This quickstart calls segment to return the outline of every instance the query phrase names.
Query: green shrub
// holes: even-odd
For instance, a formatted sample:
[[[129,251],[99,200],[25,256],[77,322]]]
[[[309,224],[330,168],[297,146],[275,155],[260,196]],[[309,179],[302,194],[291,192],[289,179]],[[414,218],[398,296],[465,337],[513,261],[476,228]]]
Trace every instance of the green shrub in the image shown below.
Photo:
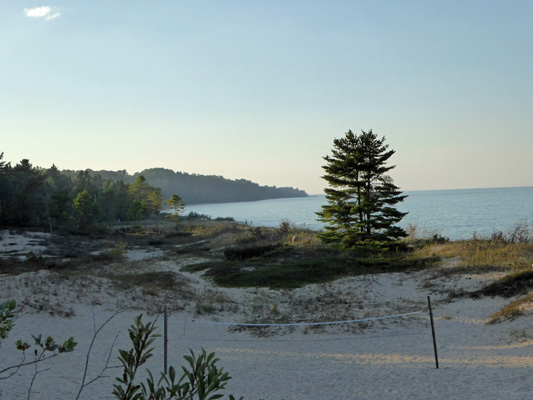
[[[232,217],[218,217],[214,220],[217,221],[229,221],[233,222],[236,220]]]
[[[119,400],[205,400],[214,400],[223,396],[216,393],[225,388],[227,381],[232,378],[223,369],[216,366],[219,359],[215,357],[215,353],[208,353],[203,349],[197,357],[191,349],[189,355],[183,356],[188,363],[188,367],[183,367],[183,374],[178,380],[174,366],[170,366],[168,372],[160,373],[160,377],[157,381],[151,372],[147,370],[148,376],[144,382],[136,383],[136,375],[139,369],[153,354],[155,348],[151,347],[158,335],[154,333],[156,328],[153,322],[142,323],[142,315],[138,315],[129,329],[129,334],[133,347],[128,351],[120,350],[119,360],[122,365],[123,372],[122,377],[117,378],[118,384],[114,385],[113,395]],[[230,399],[234,400],[234,397],[230,395]]]
[[[201,219],[210,220],[211,218],[210,216],[205,214],[200,214],[192,211],[185,217],[188,219]]]

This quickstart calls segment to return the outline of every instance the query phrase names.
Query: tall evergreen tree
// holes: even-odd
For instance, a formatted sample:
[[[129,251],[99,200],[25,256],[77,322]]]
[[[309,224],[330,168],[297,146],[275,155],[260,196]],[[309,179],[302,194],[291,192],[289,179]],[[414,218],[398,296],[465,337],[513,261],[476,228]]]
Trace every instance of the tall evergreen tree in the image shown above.
[[[330,243],[339,243],[346,248],[373,243],[380,244],[396,240],[407,235],[403,229],[395,225],[407,214],[397,210],[394,206],[406,198],[386,173],[395,167],[386,164],[395,151],[389,150],[384,137],[380,139],[371,130],[356,136],[350,129],[342,139],[335,139],[331,156],[323,157],[327,164],[323,166],[325,174],[322,178],[326,180],[329,186],[325,191],[328,204],[321,207],[322,211],[317,213],[319,220],[326,223],[325,230],[320,236],[323,241]]]
[[[69,221],[69,217],[72,216],[73,201],[72,186],[71,178],[61,173],[54,164],[49,169],[45,171],[46,179],[43,185],[43,189],[45,206],[47,223],[51,233],[54,227],[65,227]]]
[[[175,221],[176,225],[176,230],[178,227],[178,223],[180,215],[183,211],[185,207],[185,205],[182,199],[179,195],[175,194],[172,194],[171,198],[166,200],[166,203],[169,209],[173,211],[172,213],[167,215],[168,218],[170,218]]]
[[[46,178],[45,174],[40,170],[32,166],[28,159],[23,159],[20,163],[16,164],[11,171],[13,187],[11,205],[9,212],[10,221],[13,225],[24,226],[41,226],[46,219],[45,205],[43,188],[43,184]]]
[[[96,214],[96,209],[95,205],[94,200],[87,189],[85,189],[77,195],[73,202],[76,215],[75,217],[76,223],[79,229],[86,229],[91,227],[94,225]]]
[[[133,215],[141,216],[143,219],[153,215],[157,215],[162,209],[163,198],[161,194],[161,190],[148,184],[144,176],[140,175],[136,179],[129,187],[128,192],[133,199],[132,210]]]
[[[0,224],[3,224],[6,218],[9,201],[9,198],[11,190],[10,180],[11,164],[5,161],[2,161],[4,154],[2,151],[0,154]]]

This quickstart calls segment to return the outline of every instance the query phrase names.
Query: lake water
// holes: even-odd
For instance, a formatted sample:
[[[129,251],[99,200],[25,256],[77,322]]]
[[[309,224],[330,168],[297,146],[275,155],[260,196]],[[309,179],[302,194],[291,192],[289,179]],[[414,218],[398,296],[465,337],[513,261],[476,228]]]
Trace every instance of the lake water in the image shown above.
[[[419,231],[429,234],[437,233],[453,240],[471,238],[474,232],[480,235],[489,235],[496,231],[508,232],[514,226],[525,221],[531,225],[533,221],[533,186],[513,188],[474,189],[418,191],[406,191],[408,198],[396,208],[409,213],[399,225],[406,229],[409,223],[416,225]],[[236,221],[247,222],[257,226],[279,226],[282,221],[289,221],[296,225],[318,230],[322,228],[322,224],[316,220],[316,214],[326,202],[324,194],[303,198],[291,198],[250,202],[192,205],[185,208],[185,216],[191,211],[213,217],[233,217]]]

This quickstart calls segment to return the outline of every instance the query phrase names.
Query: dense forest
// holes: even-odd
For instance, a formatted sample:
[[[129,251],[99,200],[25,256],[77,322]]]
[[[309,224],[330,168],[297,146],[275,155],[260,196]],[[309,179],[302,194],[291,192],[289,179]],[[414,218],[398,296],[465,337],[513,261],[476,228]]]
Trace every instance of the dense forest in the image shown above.
[[[42,227],[51,230],[58,229],[73,231],[88,231],[105,227],[109,222],[124,221],[138,221],[158,215],[163,209],[166,200],[177,194],[183,199],[185,203],[243,201],[288,197],[307,196],[305,192],[290,188],[262,187],[254,183],[243,180],[232,181],[216,176],[191,175],[164,169],[150,169],[130,176],[124,171],[61,171],[53,165],[50,169],[35,167],[26,158],[12,167],[10,162],[3,161],[3,153],[0,153],[0,226]]]
[[[190,174],[182,172],[175,172],[169,169],[159,168],[152,168],[130,175],[125,171],[96,171],[86,170],[93,176],[99,176],[103,179],[110,179],[114,181],[122,181],[126,183],[132,183],[140,176],[144,176],[149,184],[160,189],[162,194],[165,198],[170,198],[173,193],[179,194],[186,204],[235,202],[264,200],[269,199],[296,197],[307,197],[307,192],[289,187],[261,186],[256,183],[244,179],[236,180],[230,180],[221,176]],[[82,171],[62,171],[72,178]]]

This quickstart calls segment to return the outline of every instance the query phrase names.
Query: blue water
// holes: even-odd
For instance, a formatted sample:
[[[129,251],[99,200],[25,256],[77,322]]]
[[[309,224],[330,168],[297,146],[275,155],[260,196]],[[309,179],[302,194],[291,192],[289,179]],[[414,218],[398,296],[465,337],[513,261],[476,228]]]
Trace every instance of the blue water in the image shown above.
[[[507,232],[517,224],[526,221],[531,225],[533,221],[533,187],[520,187],[518,188],[470,189],[452,190],[406,191],[408,198],[396,208],[409,213],[399,225],[406,229],[409,224],[416,225],[420,234],[431,235],[436,233],[454,240],[471,238],[474,232],[479,235],[489,235],[496,231]],[[185,215],[192,211],[197,213],[209,215],[213,218],[220,217],[232,217],[237,221],[247,222],[257,226],[279,226],[282,221],[289,221],[294,224],[317,230],[322,229],[322,224],[316,220],[316,213],[326,201],[325,196],[319,195],[305,198],[280,199],[251,202],[191,205],[186,207]]]

